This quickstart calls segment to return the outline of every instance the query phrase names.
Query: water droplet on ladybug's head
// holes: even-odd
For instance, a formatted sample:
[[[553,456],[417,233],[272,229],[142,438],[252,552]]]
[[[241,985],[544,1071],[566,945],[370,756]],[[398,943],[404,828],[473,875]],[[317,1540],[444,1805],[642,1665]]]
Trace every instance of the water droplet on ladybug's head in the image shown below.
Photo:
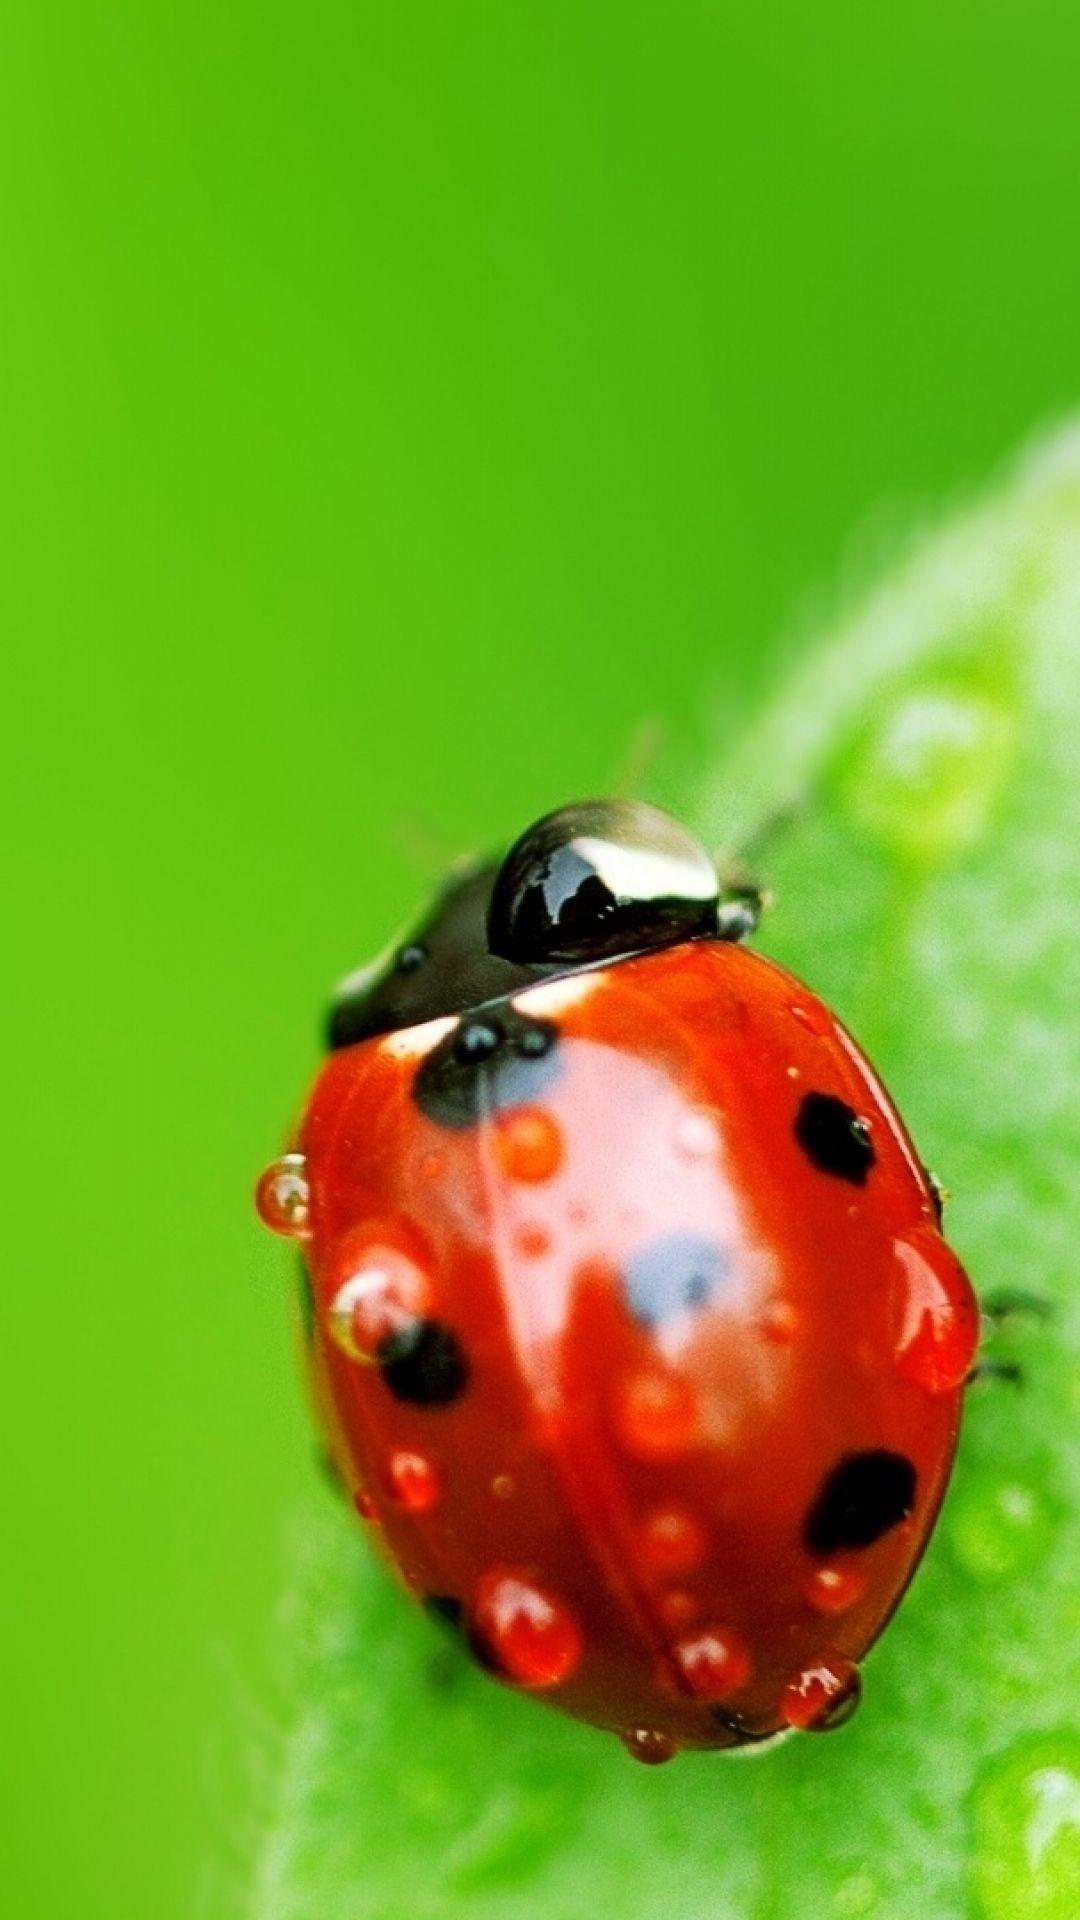
[[[717,931],[719,885],[715,866],[705,851],[679,823],[660,810],[641,802],[597,801],[562,808],[538,821],[513,845],[495,879],[488,919],[490,951],[520,964],[579,963],[704,936]]]

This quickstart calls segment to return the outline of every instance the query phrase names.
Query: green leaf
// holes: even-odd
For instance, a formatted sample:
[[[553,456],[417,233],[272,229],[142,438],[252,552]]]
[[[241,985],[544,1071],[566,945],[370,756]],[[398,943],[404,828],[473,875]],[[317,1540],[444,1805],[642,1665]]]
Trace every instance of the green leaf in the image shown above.
[[[347,1512],[313,1496],[288,1615],[289,1699],[267,1767],[253,1867],[226,1902],[231,1920],[447,1920],[454,1915],[571,1919],[602,1910],[624,1920],[773,1920],[1075,1917],[1080,1910],[1080,1488],[1077,1273],[1080,1262],[1080,437],[1071,432],[1026,460],[999,495],[926,543],[796,674],[718,772],[698,810],[715,841],[732,841],[792,798],[799,804],[766,846],[777,903],[761,942],[830,999],[880,1064],[928,1160],[951,1191],[950,1232],[982,1291],[1029,1289],[1058,1303],[1053,1321],[1015,1321],[990,1336],[991,1353],[1023,1362],[1027,1383],[973,1388],[953,1491],[914,1588],[867,1665],[865,1705],[849,1727],[826,1740],[798,1737],[750,1757],[686,1756],[662,1771],[633,1767],[615,1743],[493,1687],[402,1600],[368,1558]]]

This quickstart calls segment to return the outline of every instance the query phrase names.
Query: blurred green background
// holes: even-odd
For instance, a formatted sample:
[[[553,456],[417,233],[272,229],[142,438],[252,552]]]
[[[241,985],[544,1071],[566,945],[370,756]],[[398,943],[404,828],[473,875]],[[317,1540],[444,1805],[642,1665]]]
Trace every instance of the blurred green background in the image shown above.
[[[167,1920],[196,1913],[202,1862],[241,1822],[247,1786],[234,1760],[236,1719],[264,1688],[288,1516],[313,1468],[287,1335],[281,1257],[255,1228],[248,1194],[313,1066],[315,1023],[328,982],[381,943],[441,858],[513,829],[548,804],[610,784],[643,720],[666,728],[656,793],[677,793],[736,728],[816,604],[932,505],[962,490],[1080,391],[1078,17],[1062,0],[909,0],[909,5],[730,8],[715,0],[233,4],[14,0],[0,28],[0,463],[8,852],[9,1262],[5,1393],[14,1526],[4,1592],[10,1768],[4,1795],[6,1910],[28,1920]]]

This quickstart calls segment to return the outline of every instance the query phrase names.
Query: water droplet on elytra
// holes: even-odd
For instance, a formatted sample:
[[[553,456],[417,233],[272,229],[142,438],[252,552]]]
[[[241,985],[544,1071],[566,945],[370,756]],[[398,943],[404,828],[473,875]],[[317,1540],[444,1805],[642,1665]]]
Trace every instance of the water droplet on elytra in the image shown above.
[[[857,1667],[846,1656],[830,1652],[796,1673],[784,1689],[779,1702],[779,1713],[789,1726],[798,1730],[817,1733],[832,1730],[844,1724],[858,1706],[861,1694],[861,1682]]]
[[[629,1453],[643,1459],[667,1459],[686,1451],[697,1438],[698,1414],[696,1399],[688,1382],[677,1376],[643,1371],[627,1377],[618,1388],[613,1407],[613,1419],[618,1438]]]
[[[818,1612],[831,1614],[845,1612],[863,1596],[866,1583],[864,1573],[853,1565],[827,1564],[815,1568],[806,1583],[805,1592],[808,1603]]]
[[[1023,1737],[988,1761],[978,1773],[972,1799],[973,1844],[970,1879],[987,1920],[1073,1920],[1080,1911],[1080,1736],[1072,1727]]]
[[[766,1304],[760,1317],[759,1324],[762,1334],[769,1340],[778,1345],[789,1345],[793,1340],[798,1330],[799,1320],[797,1309],[788,1300],[778,1299]]]
[[[684,1629],[701,1611],[693,1594],[684,1589],[672,1588],[663,1591],[656,1596],[655,1606],[659,1618],[672,1631]]]
[[[540,1258],[550,1250],[551,1237],[547,1229],[538,1223],[525,1222],[518,1229],[515,1235],[515,1244],[519,1253],[526,1258]]]
[[[396,1502],[411,1514],[423,1514],[431,1511],[438,1503],[441,1492],[439,1475],[432,1461],[420,1453],[402,1449],[392,1453],[388,1462],[387,1473],[388,1484]]]
[[[310,1237],[310,1188],[306,1171],[306,1158],[301,1152],[290,1152],[280,1157],[268,1166],[258,1181],[255,1196],[256,1208],[264,1224],[272,1231],[288,1238],[305,1239]]]
[[[564,1150],[562,1132],[553,1116],[541,1107],[518,1106],[500,1113],[492,1123],[495,1155],[502,1172],[508,1179],[529,1184],[541,1183],[553,1177],[562,1163]]]
[[[675,1661],[688,1688],[696,1697],[712,1702],[723,1702],[747,1683],[751,1670],[749,1653],[737,1636],[722,1627],[714,1627],[679,1642],[673,1650]]]
[[[694,1108],[680,1114],[675,1123],[674,1142],[677,1151],[684,1157],[692,1160],[712,1157],[719,1151],[721,1140],[719,1125],[713,1114],[703,1108]]]
[[[683,1576],[697,1569],[706,1553],[707,1539],[700,1522],[686,1508],[671,1506],[656,1508],[646,1515],[639,1528],[638,1545],[640,1562],[644,1573],[661,1578]]]
[[[679,1750],[677,1744],[667,1736],[657,1731],[646,1729],[635,1729],[622,1732],[618,1737],[630,1757],[643,1764],[652,1766],[666,1763],[675,1758]]]
[[[980,1329],[978,1306],[964,1270],[935,1229],[923,1226],[892,1242],[898,1270],[894,1288],[894,1312],[898,1320],[896,1339],[896,1365],[902,1376],[932,1395],[956,1392],[966,1377],[977,1353]]]
[[[327,1325],[334,1342],[353,1360],[374,1362],[383,1344],[427,1316],[435,1298],[432,1276],[405,1250],[366,1225],[346,1234],[332,1247],[321,1274],[321,1289],[331,1293]]]
[[[1052,1502],[1042,1488],[1006,1475],[994,1476],[983,1470],[955,1490],[946,1508],[948,1537],[952,1554],[963,1571],[980,1583],[992,1585],[1030,1572],[1041,1562],[1053,1541],[1057,1516]]]
[[[579,1664],[583,1651],[581,1631],[573,1614],[559,1598],[523,1574],[502,1568],[483,1575],[478,1585],[472,1612],[473,1629],[503,1675],[523,1687],[545,1689],[568,1681]]]

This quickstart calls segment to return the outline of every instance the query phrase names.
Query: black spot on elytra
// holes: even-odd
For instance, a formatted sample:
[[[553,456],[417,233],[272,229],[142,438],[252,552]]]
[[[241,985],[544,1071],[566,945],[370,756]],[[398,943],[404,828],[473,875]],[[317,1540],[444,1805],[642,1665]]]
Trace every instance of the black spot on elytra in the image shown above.
[[[655,1327],[683,1311],[702,1307],[722,1290],[729,1276],[726,1253],[705,1237],[687,1233],[674,1233],[646,1244],[631,1256],[624,1270],[624,1285],[627,1302],[633,1316],[646,1326]]]
[[[399,1399],[419,1406],[443,1406],[452,1403],[463,1391],[468,1379],[468,1364],[456,1335],[442,1323],[433,1319],[418,1319],[386,1338],[378,1349],[378,1362],[382,1377],[389,1389]]]
[[[860,1186],[864,1185],[876,1158],[867,1125],[846,1102],[833,1095],[812,1091],[803,1098],[795,1124],[795,1138],[812,1163],[820,1170]]]
[[[534,1100],[546,1091],[559,1070],[557,1028],[550,1022],[528,1018],[508,1003],[464,1018],[421,1063],[413,1084],[413,1095],[421,1111],[438,1125],[459,1130],[475,1125],[482,1117],[510,1106]]]
[[[867,1548],[911,1514],[915,1499],[917,1478],[914,1466],[908,1457],[881,1448],[847,1455],[828,1473],[806,1520],[804,1534],[806,1545],[815,1554],[827,1555],[839,1550]]]

